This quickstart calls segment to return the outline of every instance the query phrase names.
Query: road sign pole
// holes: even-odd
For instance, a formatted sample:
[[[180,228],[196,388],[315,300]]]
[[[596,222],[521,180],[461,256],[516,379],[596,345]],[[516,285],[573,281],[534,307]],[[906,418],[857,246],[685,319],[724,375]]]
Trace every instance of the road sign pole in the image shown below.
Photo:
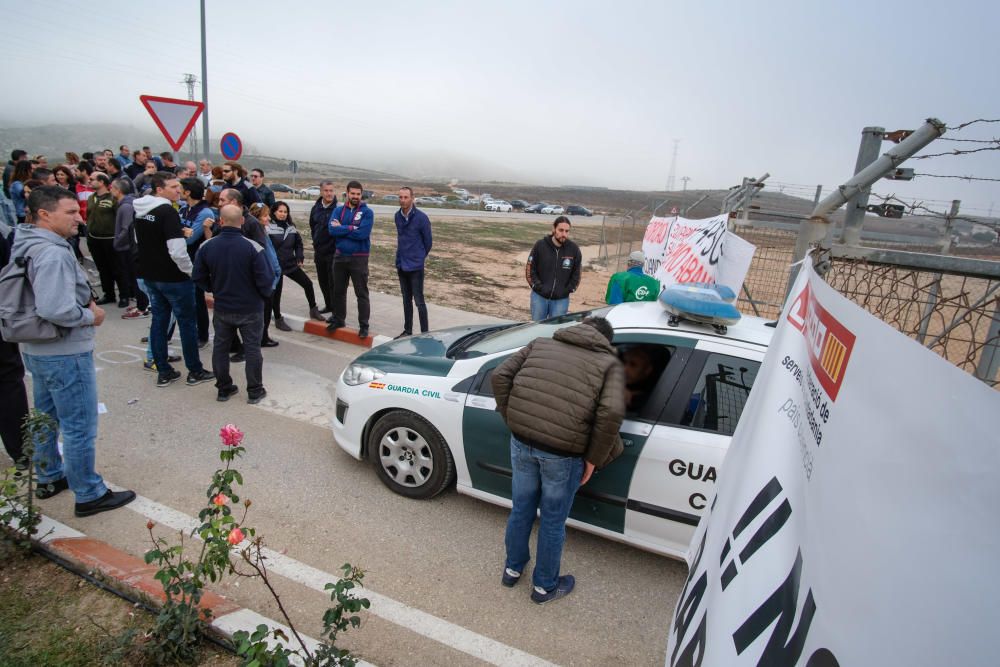
[[[210,154],[209,141],[208,96],[207,75],[206,27],[206,23],[205,0],[200,0],[201,18],[201,55],[202,75],[201,79],[202,87],[202,102],[204,106],[203,113],[203,143],[205,158],[209,159]]]

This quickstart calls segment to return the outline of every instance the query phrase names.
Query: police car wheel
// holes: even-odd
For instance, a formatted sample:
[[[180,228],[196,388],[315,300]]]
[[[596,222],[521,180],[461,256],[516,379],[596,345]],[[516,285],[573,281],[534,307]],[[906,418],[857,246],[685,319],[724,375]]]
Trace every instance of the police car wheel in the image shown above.
[[[395,493],[411,498],[424,499],[434,497],[451,484],[455,475],[454,461],[447,445],[436,429],[422,417],[411,412],[399,410],[390,413],[381,418],[372,429],[368,442],[368,454],[381,481]]]

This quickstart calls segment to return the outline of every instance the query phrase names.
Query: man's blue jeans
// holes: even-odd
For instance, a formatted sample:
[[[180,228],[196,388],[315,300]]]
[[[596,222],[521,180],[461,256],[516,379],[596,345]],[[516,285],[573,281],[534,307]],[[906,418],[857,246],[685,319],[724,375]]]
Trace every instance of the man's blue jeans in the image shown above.
[[[145,280],[145,288],[150,300],[152,314],[149,339],[154,361],[160,377],[167,375],[173,370],[167,360],[168,354],[168,330],[171,312],[176,319],[180,332],[184,362],[189,372],[195,372],[204,369],[199,354],[194,285],[190,280],[179,282],[162,282]]]
[[[532,290],[530,303],[531,317],[532,321],[538,321],[566,314],[569,306],[569,297],[561,299],[547,299]]]
[[[32,375],[34,406],[57,421],[63,438],[63,455],[58,454],[57,432],[53,431],[35,443],[34,459],[39,485],[49,484],[65,477],[76,498],[77,504],[100,499],[108,491],[102,478],[95,470],[95,443],[98,425],[96,376],[92,351],[78,354],[45,356],[24,354],[25,366]]]
[[[521,573],[530,559],[529,538],[537,513],[540,509],[540,517],[537,541],[537,557],[532,579],[534,585],[551,592],[558,584],[562,549],[565,539],[565,524],[582,477],[584,467],[582,458],[561,456],[530,447],[511,435],[512,488],[512,509],[508,521],[505,538],[506,552],[506,567]]]

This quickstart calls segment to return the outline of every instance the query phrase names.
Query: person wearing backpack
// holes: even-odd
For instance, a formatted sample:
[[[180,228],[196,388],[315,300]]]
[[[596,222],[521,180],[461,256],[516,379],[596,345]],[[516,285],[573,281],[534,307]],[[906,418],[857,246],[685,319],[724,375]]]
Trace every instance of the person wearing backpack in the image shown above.
[[[0,412],[0,439],[3,443],[5,450],[18,467],[24,467],[28,463],[24,459],[21,428],[24,419],[28,414],[29,408],[24,381],[24,369],[18,345],[4,340],[0,333],[0,404],[3,408]],[[4,236],[0,234],[0,270],[8,264],[10,253],[10,246]]]
[[[55,429],[37,442],[34,457],[39,485],[35,495],[41,499],[49,498],[66,489],[72,489],[75,496],[75,516],[83,517],[118,508],[135,499],[134,491],[110,491],[95,469],[95,444],[98,426],[96,373],[94,359],[96,327],[104,322],[105,313],[95,302],[85,273],[77,261],[69,240],[76,235],[83,221],[75,194],[57,186],[41,186],[33,189],[27,201],[31,223],[19,226],[12,252],[12,264],[23,266],[28,285],[33,295],[34,311],[39,323],[53,325],[58,333],[54,338],[22,343],[25,367],[31,373],[35,408],[50,415],[57,422],[64,449],[60,455]]]

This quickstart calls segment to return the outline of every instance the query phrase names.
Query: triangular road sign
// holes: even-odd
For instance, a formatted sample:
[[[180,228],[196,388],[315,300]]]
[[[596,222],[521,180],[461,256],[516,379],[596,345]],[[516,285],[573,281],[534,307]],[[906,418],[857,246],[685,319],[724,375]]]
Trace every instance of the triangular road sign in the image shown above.
[[[200,102],[181,99],[168,98],[146,95],[140,95],[140,100],[147,110],[173,150],[178,151],[182,147],[184,142],[204,108],[204,103]]]

